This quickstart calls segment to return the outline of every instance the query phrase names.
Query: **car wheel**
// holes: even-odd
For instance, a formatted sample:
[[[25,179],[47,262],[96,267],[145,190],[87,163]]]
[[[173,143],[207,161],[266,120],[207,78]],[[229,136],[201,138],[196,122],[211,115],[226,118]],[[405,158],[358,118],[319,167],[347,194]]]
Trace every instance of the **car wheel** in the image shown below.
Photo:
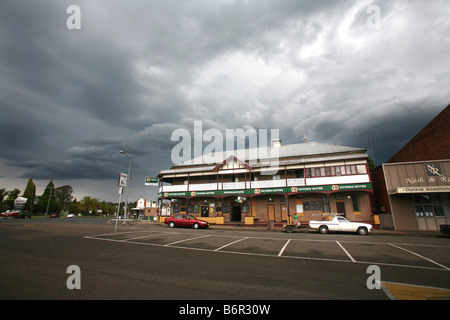
[[[194,229],[199,229],[200,226],[199,223],[194,223],[193,226]]]
[[[294,227],[290,225],[286,227],[286,232],[288,233],[292,233],[294,229]]]
[[[175,226],[175,224],[173,221],[169,223],[169,227],[172,228],[176,227]]]
[[[326,226],[320,226],[319,228],[319,232],[322,234],[327,234],[328,232],[328,227]]]
[[[358,228],[357,233],[360,235],[367,235],[368,233],[368,232],[367,228],[363,227],[359,227],[361,228]]]

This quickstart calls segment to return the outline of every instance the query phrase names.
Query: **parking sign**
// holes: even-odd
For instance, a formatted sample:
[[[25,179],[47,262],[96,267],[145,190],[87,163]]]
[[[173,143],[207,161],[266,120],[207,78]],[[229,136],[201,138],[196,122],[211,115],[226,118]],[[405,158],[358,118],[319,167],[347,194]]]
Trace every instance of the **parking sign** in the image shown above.
[[[127,174],[123,173],[120,173],[119,182],[118,180],[118,185],[121,187],[126,187],[127,183]]]

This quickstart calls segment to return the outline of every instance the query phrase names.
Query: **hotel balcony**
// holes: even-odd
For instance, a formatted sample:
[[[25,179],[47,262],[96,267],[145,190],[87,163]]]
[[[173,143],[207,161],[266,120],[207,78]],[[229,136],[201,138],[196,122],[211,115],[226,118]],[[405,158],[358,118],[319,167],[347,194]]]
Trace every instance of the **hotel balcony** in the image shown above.
[[[159,188],[159,193],[168,192],[181,192],[204,191],[238,190],[289,187],[319,186],[326,185],[340,185],[362,183],[370,183],[370,179],[368,174],[364,174],[362,175],[354,175],[327,177],[305,178],[282,179],[240,182],[228,182],[206,183],[194,183],[178,185],[164,185]]]

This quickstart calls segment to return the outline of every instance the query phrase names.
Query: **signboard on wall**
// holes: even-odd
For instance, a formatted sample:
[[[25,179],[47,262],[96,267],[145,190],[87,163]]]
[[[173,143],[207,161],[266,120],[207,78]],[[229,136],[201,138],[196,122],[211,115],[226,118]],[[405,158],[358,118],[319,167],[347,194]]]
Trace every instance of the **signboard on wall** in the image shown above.
[[[169,192],[163,192],[159,194],[159,197],[182,196],[188,196],[192,197],[199,196],[204,196],[237,195],[251,195],[253,194],[258,195],[263,194],[284,193],[288,193],[293,194],[303,192],[326,192],[347,191],[352,190],[350,191],[372,190],[372,183],[365,183],[363,184],[333,185],[318,186],[296,187],[265,188],[250,189],[228,190],[195,191]]]

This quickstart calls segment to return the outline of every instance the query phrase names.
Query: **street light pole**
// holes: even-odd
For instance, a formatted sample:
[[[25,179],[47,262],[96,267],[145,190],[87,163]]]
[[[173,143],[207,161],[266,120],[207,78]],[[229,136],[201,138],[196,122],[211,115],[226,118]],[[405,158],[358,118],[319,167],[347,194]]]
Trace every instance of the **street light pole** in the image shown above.
[[[128,196],[129,184],[131,179],[130,178],[131,160],[131,159],[127,153],[121,150],[120,153],[126,155],[128,159],[128,174],[127,178],[126,195],[126,199],[124,216],[124,220],[123,224],[126,224],[126,219],[128,207]],[[120,203],[119,204],[120,206]]]
[[[53,187],[49,187],[50,191],[50,193],[46,209],[46,215],[48,215],[48,213],[50,201],[52,194]]]

